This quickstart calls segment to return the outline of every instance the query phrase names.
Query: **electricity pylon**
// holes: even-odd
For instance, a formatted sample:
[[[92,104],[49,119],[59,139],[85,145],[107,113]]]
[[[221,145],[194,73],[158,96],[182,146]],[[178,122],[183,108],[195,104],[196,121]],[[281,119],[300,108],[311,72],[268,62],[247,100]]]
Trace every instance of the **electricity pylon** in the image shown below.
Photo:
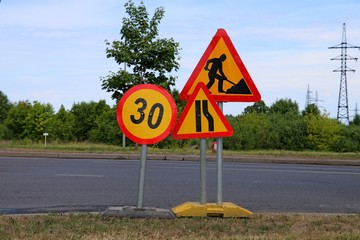
[[[345,23],[343,23],[342,42],[339,44],[328,48],[331,49],[341,49],[341,55],[331,59],[332,60],[341,60],[341,67],[332,71],[341,73],[340,81],[339,96],[338,103],[337,120],[345,124],[349,124],[349,114],[348,99],[347,82],[347,78],[346,73],[350,71],[354,72],[356,71],[348,67],[347,66],[347,60],[353,60],[357,61],[357,58],[347,55],[347,48],[355,48],[360,49],[360,47],[351,45],[347,43],[346,34],[346,28]]]

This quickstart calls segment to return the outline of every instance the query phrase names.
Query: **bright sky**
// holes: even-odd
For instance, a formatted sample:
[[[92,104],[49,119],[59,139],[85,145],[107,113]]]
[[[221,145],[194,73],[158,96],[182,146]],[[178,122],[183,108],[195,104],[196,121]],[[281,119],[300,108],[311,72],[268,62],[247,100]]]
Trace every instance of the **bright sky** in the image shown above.
[[[336,117],[337,110],[340,74],[331,71],[340,67],[340,61],[329,60],[341,54],[339,50],[331,50],[327,48],[342,43],[342,24],[346,22],[347,32],[347,43],[360,46],[360,0],[310,0],[294,1],[272,0],[244,0],[240,1],[228,0],[216,1],[184,0],[180,1],[158,0],[145,0],[145,5],[151,17],[156,7],[162,6],[165,10],[165,16],[160,25],[160,37],[173,37],[181,46],[181,68],[174,75],[178,76],[176,87],[180,92],[219,27],[225,29],[267,105],[281,98],[290,98],[299,103],[300,111],[304,109],[308,84],[314,98],[317,91],[320,106],[328,112],[331,117]],[[52,104],[56,112],[62,103],[68,110],[76,102],[105,99],[109,105],[115,104],[108,93],[101,89],[100,77],[104,77],[111,71],[117,71],[119,67],[114,60],[106,58],[104,40],[119,40],[122,18],[125,17],[124,0],[58,0],[1,0],[0,5],[0,90],[5,93],[12,102],[23,100],[38,101]],[[358,71],[347,73],[350,116],[354,115],[355,104],[360,101],[360,62],[348,61],[348,67]],[[224,103],[224,113],[236,115],[241,113],[245,107],[254,103]],[[348,54],[355,57],[360,57],[360,51],[356,49],[348,49]],[[134,0],[137,6],[141,1]]]

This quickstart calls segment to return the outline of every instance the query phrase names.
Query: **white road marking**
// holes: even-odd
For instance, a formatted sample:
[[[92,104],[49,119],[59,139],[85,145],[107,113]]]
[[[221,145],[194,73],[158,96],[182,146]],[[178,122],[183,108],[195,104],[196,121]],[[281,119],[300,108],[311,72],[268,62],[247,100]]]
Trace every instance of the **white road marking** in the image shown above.
[[[88,177],[97,178],[101,178],[105,176],[101,175],[92,175],[76,174],[55,174],[55,176],[62,177]]]
[[[341,175],[360,175],[360,173],[358,172],[345,172],[341,171],[337,172],[333,171],[316,171],[308,170],[310,171],[294,170],[278,170],[272,169],[274,170],[264,169],[232,169],[224,168],[225,171],[246,171],[265,172],[271,172],[290,173],[295,173],[314,174],[322,174]]]
[[[233,167],[225,166],[223,166],[223,171],[237,171],[258,172],[269,172],[290,173],[312,174],[319,174],[340,175],[360,175],[360,172],[352,172],[351,170],[347,171],[346,170],[332,171],[325,170],[325,168],[323,168],[324,170],[312,170],[311,169],[307,170],[303,168],[298,168],[301,170],[291,169],[287,169],[290,167],[288,167],[281,169],[273,169],[265,167],[266,168],[260,167],[255,167],[243,168],[242,166],[238,166],[234,165]],[[187,170],[185,169],[194,170],[199,170],[199,166],[195,164],[196,165],[178,166],[156,166],[157,169],[161,168],[162,169],[180,169]],[[207,166],[206,170],[216,170],[217,168],[213,166]]]

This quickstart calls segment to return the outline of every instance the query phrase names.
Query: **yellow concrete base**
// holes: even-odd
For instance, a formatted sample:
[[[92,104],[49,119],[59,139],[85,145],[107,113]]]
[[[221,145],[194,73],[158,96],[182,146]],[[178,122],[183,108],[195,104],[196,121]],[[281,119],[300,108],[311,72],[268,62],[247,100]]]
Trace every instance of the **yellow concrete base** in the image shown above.
[[[217,205],[216,203],[211,203],[201,204],[197,202],[186,202],[172,209],[176,217],[237,217],[242,218],[249,217],[253,213],[249,211],[234,204],[230,202],[225,202],[221,205]]]

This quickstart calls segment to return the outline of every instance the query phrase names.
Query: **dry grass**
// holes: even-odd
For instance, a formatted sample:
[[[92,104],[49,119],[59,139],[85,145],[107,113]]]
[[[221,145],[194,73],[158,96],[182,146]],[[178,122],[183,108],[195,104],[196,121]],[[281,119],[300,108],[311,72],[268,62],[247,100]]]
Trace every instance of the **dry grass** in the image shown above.
[[[189,218],[167,219],[135,219],[104,217],[103,215],[82,214],[60,215],[49,214],[51,215],[31,216],[0,216],[0,239],[86,239],[90,240],[105,239],[180,239],[204,239],[208,240],[215,239],[328,239],[360,239],[360,215],[323,215],[301,214],[256,214],[247,219],[230,218]]]

